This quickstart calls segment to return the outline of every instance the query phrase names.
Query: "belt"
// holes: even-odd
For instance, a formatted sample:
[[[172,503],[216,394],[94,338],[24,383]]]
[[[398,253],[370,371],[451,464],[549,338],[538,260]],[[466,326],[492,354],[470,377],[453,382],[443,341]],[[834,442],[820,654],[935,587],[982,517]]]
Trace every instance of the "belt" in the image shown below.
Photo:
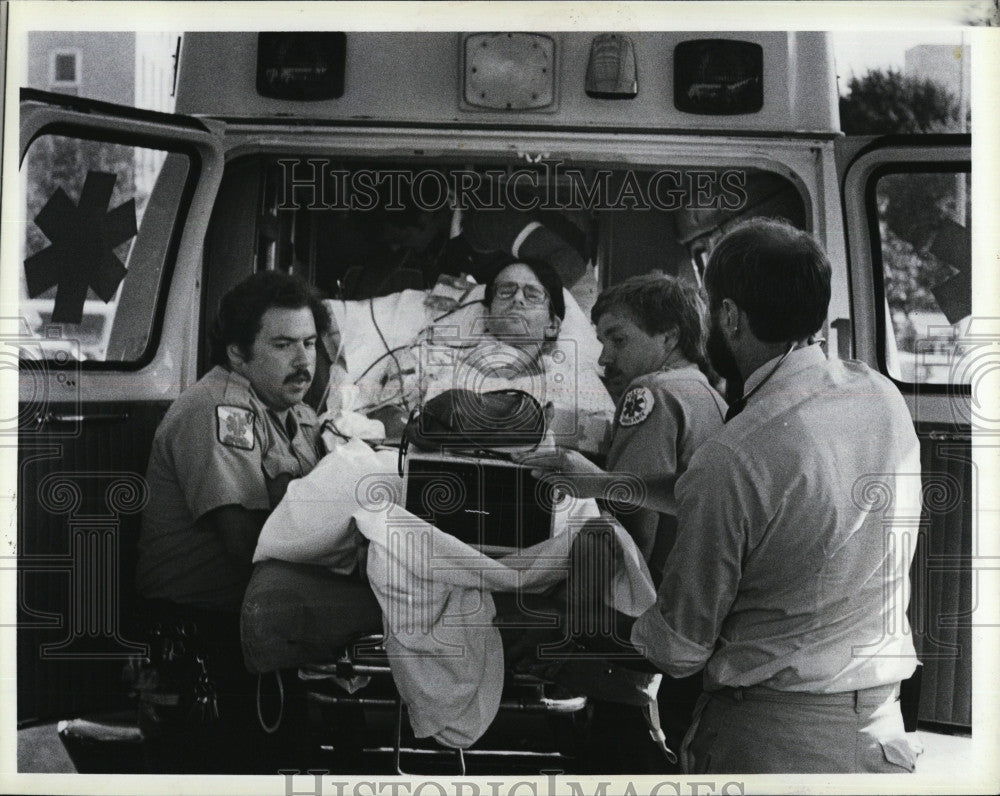
[[[718,690],[706,692],[709,696],[725,698],[734,702],[751,701],[765,701],[780,702],[788,704],[837,705],[851,706],[858,710],[868,707],[875,707],[898,697],[899,693],[899,682],[852,691],[827,693],[783,691],[759,685],[746,687],[724,687]]]

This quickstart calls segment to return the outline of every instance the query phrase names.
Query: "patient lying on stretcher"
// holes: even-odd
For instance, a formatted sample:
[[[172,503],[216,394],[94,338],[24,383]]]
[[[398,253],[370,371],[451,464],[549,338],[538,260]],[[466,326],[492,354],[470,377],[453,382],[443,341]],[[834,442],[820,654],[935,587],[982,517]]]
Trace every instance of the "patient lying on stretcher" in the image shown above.
[[[549,431],[546,442],[600,454],[615,407],[597,375],[597,337],[570,295],[563,290],[558,275],[545,262],[529,260],[502,264],[483,292],[485,304],[477,301],[430,326],[437,342],[413,342],[412,337],[402,337],[410,328],[428,334],[423,291],[409,291],[369,302],[333,302],[340,331],[338,348],[346,365],[330,393],[326,442],[332,453],[323,458],[306,478],[295,480],[261,532],[253,560],[322,565],[331,572],[347,575],[355,569],[355,543],[348,529],[353,513],[366,507],[364,496],[372,491],[398,496],[402,489],[394,450],[373,451],[364,441],[398,437],[410,409],[452,386],[481,391],[516,388],[531,393],[547,409]],[[395,433],[364,415],[373,408],[392,410],[399,426]],[[463,331],[463,326],[490,330],[476,336]],[[382,335],[383,354],[368,343]],[[559,339],[568,328],[575,329],[572,340]],[[374,333],[364,319],[374,320],[381,332]]]
[[[480,391],[516,388],[532,393],[549,411],[550,430],[557,443],[599,453],[614,407],[596,372],[598,348],[593,330],[545,262],[506,262],[483,290],[483,303],[468,304],[442,318],[439,310],[429,320],[423,292],[410,291],[367,302],[333,302],[332,310],[340,330],[338,349],[345,367],[329,398],[333,449],[307,477],[295,480],[261,532],[254,558],[256,567],[242,607],[242,631],[245,659],[250,670],[264,671],[332,660],[347,641],[363,633],[383,631],[383,611],[370,587],[358,578],[353,516],[366,537],[379,533],[389,504],[398,503],[403,481],[396,472],[396,452],[374,450],[359,438],[394,437],[390,429],[367,424],[364,413],[389,407],[404,421],[410,409],[443,390],[458,387]],[[443,705],[448,721],[441,727],[442,737],[461,747],[484,731],[483,717],[490,713],[476,701],[499,696],[468,682],[469,706],[457,708],[455,685],[441,681],[446,692],[422,703]],[[484,612],[477,631],[463,644],[485,644],[482,660],[501,661],[498,633],[490,625],[493,603],[478,594],[467,597]],[[638,608],[653,600],[652,585],[637,554],[629,587],[623,591]],[[528,575],[512,566],[484,562],[475,566],[497,568],[496,583],[529,584]],[[555,522],[566,528],[596,515],[596,506],[580,506],[579,511],[558,513]],[[557,549],[568,555],[568,538],[553,529],[553,544],[542,560],[549,561]],[[543,567],[537,589],[556,577],[550,562]],[[413,682],[442,679],[421,673]],[[439,718],[442,710],[433,709],[427,727]],[[433,655],[419,666],[435,666]],[[473,567],[474,579],[484,577]]]
[[[595,454],[602,454],[615,406],[598,376],[599,347],[592,328],[570,294],[564,290],[557,273],[545,261],[512,258],[501,264],[487,285],[471,288],[461,305],[445,313],[428,307],[422,291],[408,291],[368,301],[329,303],[338,331],[328,346],[337,360],[327,406],[328,429],[344,437],[397,439],[411,410],[446,389],[463,388],[481,392],[500,389],[522,389],[549,407],[549,426],[558,444]],[[375,419],[378,423],[365,423],[363,417]]]

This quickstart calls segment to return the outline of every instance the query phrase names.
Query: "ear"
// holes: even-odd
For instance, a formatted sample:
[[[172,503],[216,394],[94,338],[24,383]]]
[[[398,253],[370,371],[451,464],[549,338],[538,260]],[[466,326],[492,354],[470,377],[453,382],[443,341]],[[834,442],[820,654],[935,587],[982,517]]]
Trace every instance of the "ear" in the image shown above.
[[[721,329],[729,337],[738,335],[742,327],[746,325],[744,314],[735,303],[731,299],[727,298],[722,300],[720,312]]]
[[[673,329],[662,333],[663,337],[664,351],[668,354],[674,350],[677,347],[679,339],[679,329]]]
[[[227,346],[227,353],[230,365],[234,369],[247,365],[248,358],[238,344],[232,343]]]

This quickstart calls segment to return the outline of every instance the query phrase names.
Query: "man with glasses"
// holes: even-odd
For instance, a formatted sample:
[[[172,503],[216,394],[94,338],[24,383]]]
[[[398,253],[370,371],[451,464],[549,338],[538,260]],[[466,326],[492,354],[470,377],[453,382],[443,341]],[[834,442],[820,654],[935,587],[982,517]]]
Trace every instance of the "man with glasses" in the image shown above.
[[[557,338],[566,312],[562,282],[557,272],[544,261],[531,258],[511,259],[502,264],[486,287],[483,301],[485,308],[484,329],[489,338],[481,340],[471,352],[463,357],[464,364],[488,375],[512,378],[522,375],[543,375],[542,355],[549,351]]]

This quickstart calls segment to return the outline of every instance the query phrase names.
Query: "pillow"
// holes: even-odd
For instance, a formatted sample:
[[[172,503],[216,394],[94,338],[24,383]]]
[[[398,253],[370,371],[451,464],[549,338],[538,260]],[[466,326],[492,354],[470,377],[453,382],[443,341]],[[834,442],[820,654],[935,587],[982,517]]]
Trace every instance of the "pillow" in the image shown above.
[[[424,300],[428,291],[407,290],[386,296],[354,301],[326,300],[336,328],[324,342],[333,358],[340,349],[344,357],[348,373],[353,381],[363,376],[371,380],[384,372],[393,362],[386,354],[386,344],[393,349],[415,344],[419,333],[427,327],[435,326],[435,334],[453,334],[459,339],[483,335],[482,320],[486,310],[481,301],[486,287],[478,284],[465,299],[466,306],[447,314],[425,307]],[[600,373],[599,359],[601,348],[592,325],[570,293],[563,289],[566,311],[560,332],[560,341],[573,343],[577,366],[581,372]]]
[[[363,300],[325,300],[333,321],[332,333],[324,341],[331,358],[335,359],[338,351],[343,355],[349,375],[355,380],[386,354],[386,342],[390,348],[412,344],[420,330],[427,325],[429,311],[424,305],[426,291],[406,290],[399,293]]]

